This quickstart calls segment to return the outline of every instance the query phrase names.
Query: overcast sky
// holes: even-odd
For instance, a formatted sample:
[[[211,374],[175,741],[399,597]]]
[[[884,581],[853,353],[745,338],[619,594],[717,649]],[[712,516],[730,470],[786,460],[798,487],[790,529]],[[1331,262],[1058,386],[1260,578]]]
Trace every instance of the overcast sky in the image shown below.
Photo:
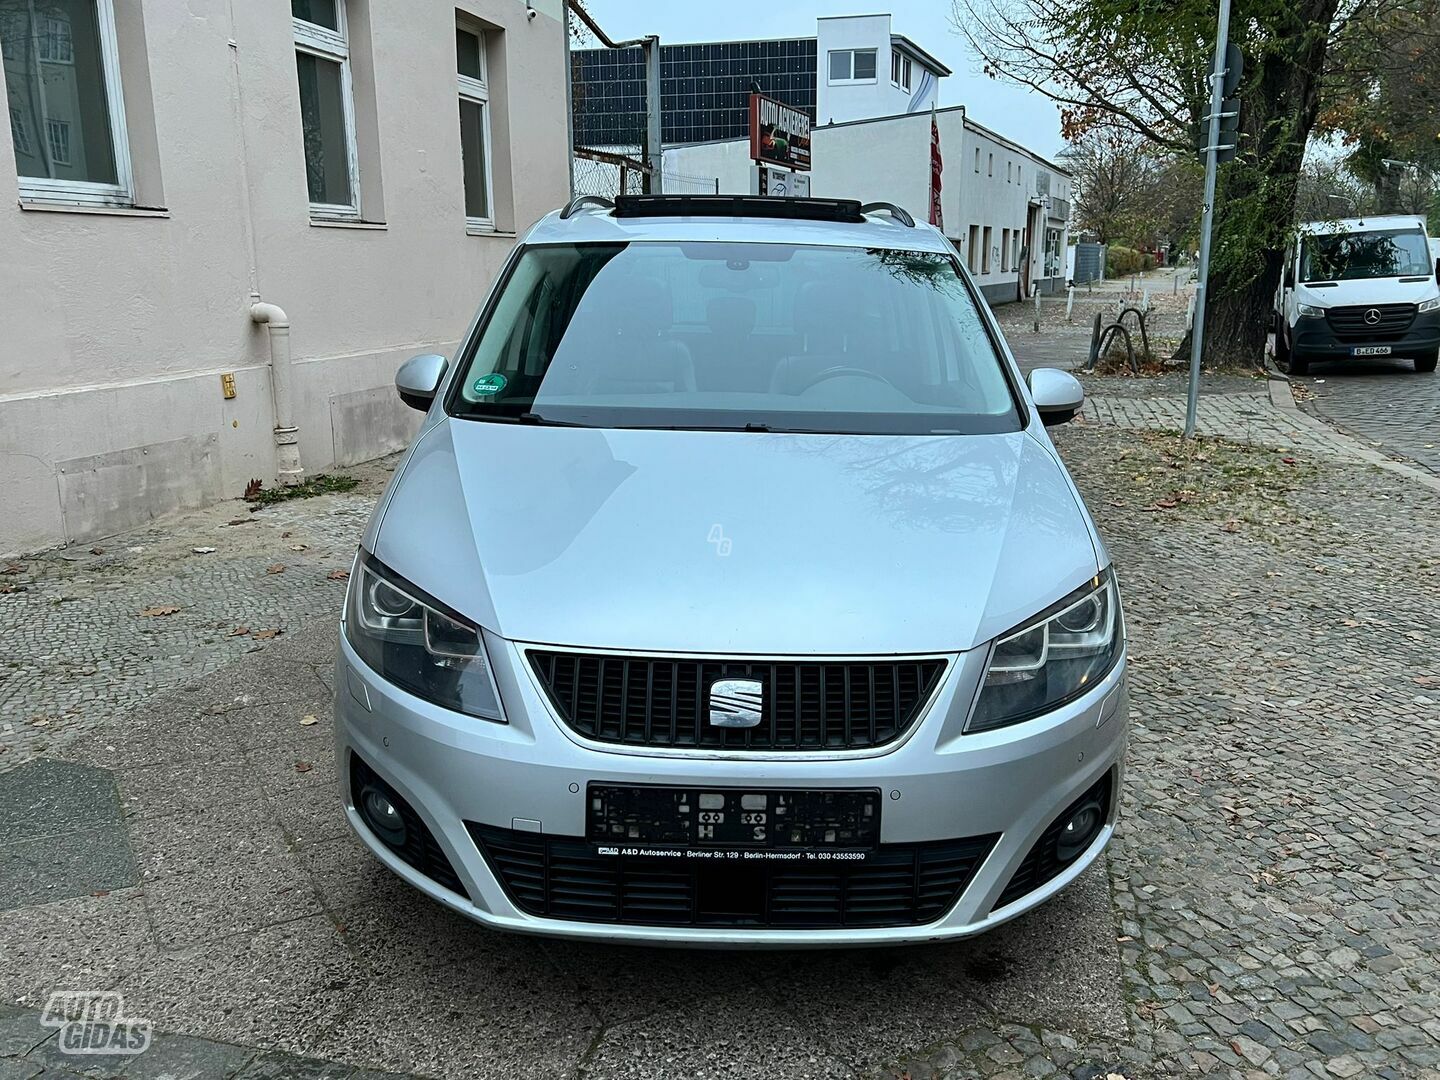
[[[952,29],[950,0],[862,0],[858,5],[804,0],[585,0],[586,8],[612,39],[620,40],[657,33],[664,43],[677,43],[815,36],[817,16],[891,12],[893,32],[905,35],[954,70],[952,75],[940,81],[940,105],[965,105],[972,119],[1050,158],[1062,148],[1057,108],[1041,95],[982,76],[966,42]]]

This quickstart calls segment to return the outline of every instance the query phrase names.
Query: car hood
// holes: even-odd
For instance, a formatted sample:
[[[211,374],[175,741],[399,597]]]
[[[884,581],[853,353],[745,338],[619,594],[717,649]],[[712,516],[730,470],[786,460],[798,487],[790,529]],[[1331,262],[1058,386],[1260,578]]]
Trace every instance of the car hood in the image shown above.
[[[1051,449],[1030,433],[912,437],[549,428],[446,419],[426,431],[396,479],[374,541],[375,554],[392,569],[493,632],[512,640],[620,649],[747,654],[884,654],[963,650],[1001,633],[1080,585],[1099,569],[1091,524]]]

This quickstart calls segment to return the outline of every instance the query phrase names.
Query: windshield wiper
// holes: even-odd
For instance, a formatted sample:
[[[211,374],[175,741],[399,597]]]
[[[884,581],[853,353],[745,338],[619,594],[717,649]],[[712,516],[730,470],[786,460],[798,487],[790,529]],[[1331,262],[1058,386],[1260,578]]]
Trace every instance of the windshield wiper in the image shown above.
[[[546,426],[582,427],[587,425],[549,418],[532,411],[525,411],[514,418],[515,422],[529,425]]]

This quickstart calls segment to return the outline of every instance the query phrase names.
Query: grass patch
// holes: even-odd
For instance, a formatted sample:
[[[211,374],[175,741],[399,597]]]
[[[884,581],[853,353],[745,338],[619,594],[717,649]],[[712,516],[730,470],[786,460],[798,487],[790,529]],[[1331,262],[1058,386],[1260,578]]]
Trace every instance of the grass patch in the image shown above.
[[[352,477],[320,473],[313,476],[298,485],[286,487],[264,488],[253,481],[245,496],[246,501],[254,503],[255,509],[297,499],[307,499],[327,494],[350,492],[359,485],[359,481]]]

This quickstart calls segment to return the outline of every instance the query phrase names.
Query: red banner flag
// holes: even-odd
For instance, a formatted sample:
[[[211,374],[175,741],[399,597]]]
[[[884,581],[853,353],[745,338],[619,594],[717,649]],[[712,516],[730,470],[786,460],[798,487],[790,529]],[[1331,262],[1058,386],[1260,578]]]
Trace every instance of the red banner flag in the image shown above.
[[[941,208],[941,199],[943,164],[940,147],[940,139],[934,107],[932,105],[932,116],[930,154],[930,196],[929,223],[943,231],[943,218]]]

